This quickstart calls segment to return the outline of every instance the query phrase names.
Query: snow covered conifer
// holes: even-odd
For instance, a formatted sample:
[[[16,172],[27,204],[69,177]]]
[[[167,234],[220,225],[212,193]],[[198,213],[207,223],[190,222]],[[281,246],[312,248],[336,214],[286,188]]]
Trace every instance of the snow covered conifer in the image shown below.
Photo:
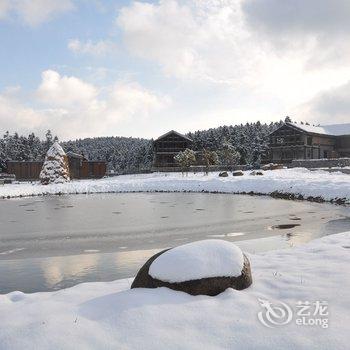
[[[47,152],[43,166],[40,175],[40,180],[42,184],[58,183],[62,183],[70,180],[69,172],[68,159],[62,147],[56,141],[50,148]]]

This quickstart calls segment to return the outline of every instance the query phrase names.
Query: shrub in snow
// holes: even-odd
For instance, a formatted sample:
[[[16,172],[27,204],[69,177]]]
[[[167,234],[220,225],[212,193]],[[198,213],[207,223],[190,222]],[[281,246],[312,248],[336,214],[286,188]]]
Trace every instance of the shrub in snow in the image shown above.
[[[149,288],[166,287],[193,295],[206,295],[215,296],[230,287],[239,290],[245,289],[251,285],[252,280],[249,260],[236,245],[230,242],[219,240],[203,240],[163,251],[156,254],[147,261],[138,273],[133,282],[131,288]]]
[[[241,157],[241,155],[240,154],[232,144],[226,140],[224,140],[224,141],[219,152],[220,159],[221,163],[231,169],[233,165],[238,164]]]
[[[181,166],[182,170],[182,172],[186,171],[187,172],[191,165],[195,164],[196,160],[195,152],[193,150],[186,148],[185,150],[178,153],[174,158],[175,161]]]
[[[219,163],[219,159],[218,155],[215,151],[207,150],[209,149],[204,149],[202,153],[204,163],[205,167],[205,173],[207,176],[211,165],[215,165]]]
[[[59,183],[63,183],[70,180],[69,173],[68,158],[61,146],[56,142],[55,142],[48,151],[46,155],[44,163],[42,169],[40,173],[40,180],[42,184]]]

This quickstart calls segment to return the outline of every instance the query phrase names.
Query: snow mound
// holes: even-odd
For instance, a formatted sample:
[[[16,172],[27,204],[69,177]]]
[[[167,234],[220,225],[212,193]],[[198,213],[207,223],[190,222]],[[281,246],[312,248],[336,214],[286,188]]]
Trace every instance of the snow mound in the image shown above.
[[[244,259],[242,251],[235,244],[222,240],[212,240],[208,239],[187,244],[169,250],[164,253],[154,260],[149,269],[149,274],[154,278],[165,282],[176,283],[192,280],[214,277],[237,277],[241,275],[244,263]]]
[[[90,349],[138,349],[147,350],[208,349],[271,350],[275,349],[322,350],[343,350],[349,348],[350,298],[350,277],[349,273],[350,259],[350,233],[331,235],[297,248],[279,250],[249,256],[256,276],[254,284],[243,293],[230,288],[216,297],[190,295],[165,288],[147,289],[143,288],[129,289],[132,279],[109,282],[84,283],[71,288],[53,292],[25,294],[16,292],[0,296],[0,350],[58,349],[63,350]],[[279,307],[282,301],[293,310],[293,319],[287,324],[272,329],[265,326],[259,321],[258,314],[267,310],[260,305],[259,299],[267,300]],[[297,323],[300,302],[310,302],[310,317],[306,316],[306,321],[321,317],[329,318],[329,325],[327,329],[319,325],[301,325]],[[313,315],[316,301],[327,301],[329,316]],[[277,322],[283,320],[278,315]]]

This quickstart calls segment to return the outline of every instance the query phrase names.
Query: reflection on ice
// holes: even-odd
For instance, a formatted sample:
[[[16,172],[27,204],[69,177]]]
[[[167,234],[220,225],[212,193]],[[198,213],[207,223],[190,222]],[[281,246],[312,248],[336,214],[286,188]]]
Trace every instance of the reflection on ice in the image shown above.
[[[148,258],[161,249],[198,240],[210,238],[223,239],[235,242],[245,250],[251,253],[299,245],[321,236],[350,230],[349,208],[316,203],[287,201],[268,198],[223,194],[187,193],[134,193],[132,194],[112,194],[47,197],[37,202],[27,198],[0,202],[0,243],[0,294],[16,290],[31,292],[58,289],[89,281],[108,281],[133,276]],[[284,230],[269,230],[268,226],[283,227]],[[25,210],[35,210],[34,214]]]

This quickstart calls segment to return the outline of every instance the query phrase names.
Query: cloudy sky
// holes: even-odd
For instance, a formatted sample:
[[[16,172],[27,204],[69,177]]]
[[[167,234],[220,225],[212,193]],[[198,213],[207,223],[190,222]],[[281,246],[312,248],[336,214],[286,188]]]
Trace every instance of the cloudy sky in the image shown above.
[[[183,132],[229,124],[243,123],[259,120],[268,122],[278,120],[289,114],[294,120],[325,124],[350,121],[350,0],[179,0],[139,1],[116,0],[0,0],[0,132],[15,131],[26,134],[32,131],[42,136],[49,128],[63,140],[83,137],[112,135],[154,137],[170,129]]]

